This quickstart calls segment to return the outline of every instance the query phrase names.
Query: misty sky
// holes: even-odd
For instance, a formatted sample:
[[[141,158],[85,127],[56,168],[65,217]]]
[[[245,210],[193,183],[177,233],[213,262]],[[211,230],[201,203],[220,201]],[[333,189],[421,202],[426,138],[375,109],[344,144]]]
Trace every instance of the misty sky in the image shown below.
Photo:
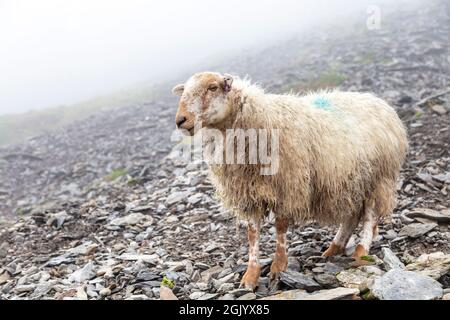
[[[20,112],[52,106],[68,105],[116,90],[138,82],[150,80],[155,82],[169,78],[196,65],[209,65],[208,57],[241,50],[291,35],[317,25],[324,25],[346,15],[357,15],[363,19],[368,4],[382,1],[338,0],[302,0],[260,0],[256,1],[230,0],[217,1],[195,0],[190,1],[158,0],[38,0],[0,0],[0,114]]]

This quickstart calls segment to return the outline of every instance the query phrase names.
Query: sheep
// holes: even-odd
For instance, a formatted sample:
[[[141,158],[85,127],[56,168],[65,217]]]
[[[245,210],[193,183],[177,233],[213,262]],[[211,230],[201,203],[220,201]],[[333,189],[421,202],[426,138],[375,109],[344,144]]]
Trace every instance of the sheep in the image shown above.
[[[242,287],[254,290],[257,285],[261,269],[259,259],[259,231],[262,220],[272,211],[275,218],[276,236],[276,250],[270,269],[271,281],[287,268],[287,254],[286,233],[289,226],[314,221],[324,225],[340,225],[337,233],[323,256],[327,257],[344,253],[348,241],[360,222],[362,226],[359,241],[352,256],[356,260],[368,254],[379,220],[391,215],[396,203],[396,181],[408,150],[407,132],[394,109],[381,99],[367,93],[332,91],[321,91],[304,95],[284,94],[280,95],[265,93],[263,89],[246,79],[212,72],[201,72],[193,75],[186,83],[175,86],[172,92],[181,96],[175,122],[179,129],[191,136],[203,130],[214,129],[222,133],[225,141],[229,141],[230,129],[268,129],[270,137],[275,137],[273,129],[278,131],[278,147],[277,164],[278,170],[273,174],[261,174],[262,163],[213,163],[209,165],[212,182],[223,205],[238,217],[248,222],[249,261],[241,282]],[[246,140],[246,151],[250,146],[250,142]],[[225,153],[230,152],[226,147]]]

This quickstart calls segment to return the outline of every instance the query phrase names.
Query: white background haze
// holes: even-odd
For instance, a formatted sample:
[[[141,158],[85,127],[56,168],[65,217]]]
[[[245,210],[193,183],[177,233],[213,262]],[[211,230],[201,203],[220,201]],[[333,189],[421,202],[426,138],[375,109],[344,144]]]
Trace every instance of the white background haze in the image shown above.
[[[209,57],[222,55],[228,52],[240,52],[251,46],[265,45],[277,39],[282,39],[312,27],[339,22],[344,17],[352,15],[357,19],[361,19],[361,26],[365,27],[366,11],[368,4],[387,3],[391,1],[343,0],[330,1],[318,0],[263,0],[255,1],[233,0],[216,1],[196,0],[191,1],[97,0],[0,0],[0,114],[15,113],[52,106],[71,104],[120,89],[144,81],[156,82],[168,79],[192,67],[212,64]]]

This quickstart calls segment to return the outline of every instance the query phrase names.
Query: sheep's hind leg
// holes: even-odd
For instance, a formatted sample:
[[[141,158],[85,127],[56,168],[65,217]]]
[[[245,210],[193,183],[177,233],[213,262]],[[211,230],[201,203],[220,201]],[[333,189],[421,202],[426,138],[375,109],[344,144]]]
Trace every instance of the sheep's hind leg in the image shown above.
[[[358,215],[354,215],[345,220],[340,226],[338,231],[330,245],[328,249],[324,252],[323,252],[322,256],[326,257],[335,256],[333,255],[344,254],[346,246],[352,234],[356,228],[358,224],[360,218]]]
[[[289,220],[284,218],[279,218],[277,217],[275,221],[276,233],[277,239],[276,246],[276,250],[274,258],[270,268],[270,279],[273,280],[277,278],[280,271],[281,272],[286,271],[288,265],[287,248],[287,244],[286,233],[288,229],[289,224]]]
[[[361,257],[368,255],[373,239],[376,235],[378,231],[378,217],[375,210],[374,205],[366,205],[364,210],[362,230],[360,234],[360,242],[356,247],[354,252],[351,256],[356,260],[360,260]]]
[[[261,270],[259,259],[259,223],[249,223],[248,228],[249,254],[249,259],[247,269],[241,281],[241,286],[247,289],[254,290],[257,286]]]

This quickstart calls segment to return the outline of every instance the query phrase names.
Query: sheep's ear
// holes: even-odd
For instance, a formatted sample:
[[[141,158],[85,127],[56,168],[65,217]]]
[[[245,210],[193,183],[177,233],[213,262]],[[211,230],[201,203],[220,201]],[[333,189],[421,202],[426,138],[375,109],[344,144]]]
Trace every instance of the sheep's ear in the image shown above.
[[[184,84],[180,84],[176,85],[172,90],[172,93],[175,95],[181,95],[183,93],[184,89]]]
[[[223,77],[223,88],[226,93],[230,92],[232,87],[233,80],[233,76],[229,74],[225,74]]]

